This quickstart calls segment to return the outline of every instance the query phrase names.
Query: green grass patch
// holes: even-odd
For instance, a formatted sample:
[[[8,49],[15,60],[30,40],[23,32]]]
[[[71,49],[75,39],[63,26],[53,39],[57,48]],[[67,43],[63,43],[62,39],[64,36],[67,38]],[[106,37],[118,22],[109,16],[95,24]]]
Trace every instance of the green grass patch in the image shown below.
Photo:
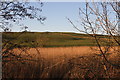
[[[89,35],[85,34],[74,33],[62,32],[5,32],[1,35],[3,35],[2,42],[3,40],[3,46],[6,43],[8,43],[8,45],[12,44],[16,44],[17,45],[13,47],[60,47],[75,46],[96,46],[96,42],[95,42],[94,38]],[[104,41],[106,41],[103,39],[107,39],[108,36],[102,35],[97,35],[98,37]],[[107,45],[103,42],[101,42],[102,45]]]

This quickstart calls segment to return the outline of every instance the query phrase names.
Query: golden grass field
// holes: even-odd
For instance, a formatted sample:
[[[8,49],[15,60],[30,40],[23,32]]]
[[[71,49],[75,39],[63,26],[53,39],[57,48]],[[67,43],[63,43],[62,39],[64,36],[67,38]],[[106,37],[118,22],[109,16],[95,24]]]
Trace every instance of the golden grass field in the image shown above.
[[[108,78],[108,75],[113,78],[113,77],[117,77],[118,79],[119,75],[120,69],[118,69],[114,68],[107,63],[106,64],[109,69],[111,69],[106,72],[105,71],[104,65],[101,64],[102,58],[100,58],[102,57],[95,55],[100,53],[98,47],[92,46],[94,47],[85,46],[82,46],[78,47],[63,47],[45,48],[27,48],[19,49],[17,48],[11,51],[12,52],[15,54],[20,55],[28,59],[32,56],[33,61],[26,60],[24,61],[14,60],[11,58],[9,59],[14,61],[12,61],[7,63],[6,65],[7,66],[3,68],[4,74],[3,72],[3,77],[8,78],[79,78],[92,77],[99,78],[103,77],[104,78]],[[120,57],[118,56],[118,52],[114,52],[117,50],[119,50],[120,47],[112,47],[108,52],[108,59],[112,62],[119,61]],[[80,68],[82,67],[87,67],[84,69]],[[84,59],[80,57],[85,57]],[[104,50],[104,47],[101,48]],[[119,62],[115,63],[118,64]],[[80,65],[75,65],[78,64]],[[35,60],[37,61],[34,61]],[[90,71],[92,72],[89,72]],[[12,74],[9,74],[10,73]],[[94,74],[96,75],[93,75]]]
[[[48,48],[37,48],[39,50],[39,51],[41,55],[42,56],[47,59],[51,58],[55,59],[53,58],[59,58],[61,56],[71,56],[71,57],[79,55],[84,55],[92,52],[93,51],[89,48],[91,47],[84,46],[80,46],[82,47],[62,47]],[[36,49],[36,48],[32,48],[31,48],[26,51],[30,54],[36,55],[35,54],[38,56],[39,55]],[[22,51],[18,49],[14,49],[14,53],[20,54],[19,53]],[[21,54],[26,54],[23,50],[23,53]]]
[[[48,58],[53,59],[58,58],[63,56],[70,57],[83,56],[93,54],[99,54],[100,52],[99,53],[99,48],[94,46],[94,47],[85,46],[82,46],[78,47],[61,47],[47,48],[28,48],[24,50],[23,49],[19,49],[17,48],[13,50],[16,55],[16,53],[19,54],[26,54],[26,52],[31,55],[39,57],[39,55],[40,55],[46,59],[50,59]],[[119,47],[112,47],[114,48],[109,48],[111,49],[107,52],[110,53],[111,53],[115,55],[115,50],[119,49]],[[101,48],[104,50],[104,47]],[[39,50],[39,53],[36,51]]]

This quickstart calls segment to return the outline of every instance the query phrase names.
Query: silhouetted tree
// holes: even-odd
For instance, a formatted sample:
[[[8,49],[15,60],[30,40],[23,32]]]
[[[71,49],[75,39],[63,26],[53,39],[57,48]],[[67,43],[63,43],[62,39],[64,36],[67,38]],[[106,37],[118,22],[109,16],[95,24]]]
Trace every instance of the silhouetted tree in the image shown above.
[[[0,27],[4,30],[2,31],[8,32],[6,31],[11,31],[10,28],[10,27],[12,23],[16,23],[19,24],[21,20],[23,20],[27,18],[32,19],[36,19],[42,23],[43,23],[43,21],[47,18],[42,16],[41,17],[40,12],[42,12],[42,11],[41,7],[43,6],[43,3],[39,1],[37,2],[30,2],[26,1],[22,2],[18,0],[17,0],[12,2],[8,1],[9,2],[5,1],[0,1]],[[31,4],[32,3],[39,5],[41,5],[38,7],[37,7]]]
[[[30,2],[27,0],[23,2],[19,0],[14,0],[16,1],[0,1],[0,28],[3,29],[4,32],[9,32],[11,31],[10,26],[11,28],[12,24],[17,23],[18,25],[22,25],[21,24],[20,22],[23,20],[28,19],[35,19],[37,20],[42,24],[46,18],[47,17],[43,17],[40,13],[42,12],[41,6],[42,8],[43,4],[41,1],[34,2]],[[10,51],[13,50],[15,47],[16,49],[16,45],[19,49],[22,49],[20,45],[20,43],[18,44],[14,43],[14,40],[18,39],[23,33],[23,36],[26,31],[27,31],[28,27],[23,25],[24,29],[25,31],[21,33],[20,33],[15,37],[13,38],[15,39],[9,40],[3,39],[1,40],[5,43],[2,44],[2,55],[3,61],[5,60],[6,62],[6,58],[9,58],[11,56],[17,59],[20,58],[24,58],[19,55],[20,56],[18,56],[12,52]],[[29,48],[25,48],[24,49],[26,49],[26,50],[22,50],[24,51],[22,52],[26,51]],[[33,44],[32,44],[33,46],[35,45]],[[26,52],[25,52],[26,54],[28,53]],[[12,37],[12,34],[11,35]],[[38,52],[39,54],[39,51]]]
[[[74,28],[81,32],[83,32],[87,34],[92,37],[95,41],[96,43],[97,49],[94,49],[92,50],[95,50],[94,54],[95,52],[96,56],[100,57],[101,62],[104,70],[105,70],[105,75],[106,73],[107,78],[110,78],[108,64],[113,67],[116,68],[120,68],[120,64],[119,63],[115,63],[111,62],[108,58],[109,55],[111,54],[118,53],[116,54],[120,55],[120,43],[119,38],[120,40],[119,32],[120,24],[119,26],[120,20],[119,22],[120,16],[120,3],[118,2],[98,2],[94,3],[96,2],[90,3],[86,2],[84,6],[85,7],[79,8],[80,21],[81,19],[82,23],[81,23],[84,29],[85,30],[81,30],[76,26],[75,25],[69,18],[67,18],[69,22],[73,25]],[[109,53],[111,49],[114,49],[114,52],[110,53]],[[103,39],[102,37],[101,39],[99,35],[104,35]],[[116,46],[117,48],[117,49],[115,48]],[[98,52],[95,51],[96,51],[100,51]],[[117,60],[116,62],[118,62]],[[86,67],[85,69],[87,69]]]

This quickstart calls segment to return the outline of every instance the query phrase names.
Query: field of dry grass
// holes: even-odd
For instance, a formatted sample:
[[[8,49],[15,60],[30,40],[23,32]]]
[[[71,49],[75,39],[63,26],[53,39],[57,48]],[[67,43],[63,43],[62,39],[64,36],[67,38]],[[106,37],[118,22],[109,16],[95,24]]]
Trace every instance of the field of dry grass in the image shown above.
[[[91,46],[93,47],[85,46],[82,46],[78,47],[61,47],[47,48],[29,48],[25,49],[27,48],[19,49],[17,48],[13,50],[14,52],[12,53],[17,54],[15,53],[19,54],[26,55],[30,54],[28,55],[32,55],[32,57],[40,57],[40,56],[45,58],[46,59],[57,59],[63,57],[72,58],[73,57],[82,56],[95,54],[99,54],[100,52],[99,53],[99,48],[94,46],[95,47]],[[115,56],[116,52],[115,51],[120,47],[113,47],[107,52],[110,54],[112,55],[110,56]],[[102,47],[103,51],[105,48],[106,47]],[[29,53],[27,54],[25,53]]]
[[[37,50],[38,49],[41,55],[42,56],[47,59],[51,58],[49,59],[59,58],[61,55],[61,57],[64,56],[70,56],[68,57],[72,56],[71,57],[80,55],[84,55],[90,53],[92,53],[92,49],[91,51],[90,47],[84,46],[80,46],[82,47],[61,47],[47,48],[37,48]],[[37,57],[39,55],[37,51],[36,48],[31,48],[30,48],[26,50],[28,51],[27,52],[32,55],[35,55],[35,53]],[[14,49],[14,53],[20,54],[19,53],[22,51],[19,49]],[[26,52],[21,53],[24,54],[26,54]]]
[[[2,63],[4,64],[3,71],[3,78],[57,78],[61,79],[66,78],[95,78],[93,79],[102,78],[119,78],[120,68],[115,68],[111,65],[103,60],[104,59],[100,56],[98,48],[96,47],[80,46],[82,47],[66,47],[48,48],[27,48],[19,49],[17,48],[10,51],[13,53],[26,58],[25,60],[17,59],[17,60],[10,57],[9,56],[8,62]],[[119,64],[120,62],[119,63],[120,56],[118,56],[118,52],[114,52],[119,49],[117,48],[119,47],[113,47],[115,48],[111,48],[108,52],[108,54],[107,58],[112,62],[116,64]],[[104,49],[104,47],[101,48]]]

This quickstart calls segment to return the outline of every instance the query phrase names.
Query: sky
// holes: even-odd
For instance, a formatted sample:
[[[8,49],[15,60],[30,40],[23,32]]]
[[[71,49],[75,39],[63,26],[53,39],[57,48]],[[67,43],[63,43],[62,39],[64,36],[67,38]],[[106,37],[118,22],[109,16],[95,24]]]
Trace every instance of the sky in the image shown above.
[[[75,24],[79,25],[80,28],[80,24],[78,23],[79,19],[79,7],[83,5],[81,3],[83,2],[44,2],[44,6],[42,8],[43,12],[42,10],[42,13],[40,13],[41,15],[47,17],[47,18],[44,22],[44,24],[41,24],[39,21],[35,20],[29,20],[31,19],[24,20],[23,24],[27,25],[28,26],[30,31],[35,32],[47,32],[45,31],[54,32],[78,32],[77,30],[73,28],[73,27],[67,19],[68,18],[70,18]],[[13,26],[12,31],[20,31],[20,28],[16,27],[14,27]]]
[[[79,13],[79,8],[84,8],[85,6],[85,2],[46,2],[42,3],[44,4],[42,8],[42,12],[37,14],[41,15],[47,17],[47,18],[44,22],[44,24],[42,24],[38,21],[36,20],[26,19],[22,21],[19,22],[27,26],[29,31],[34,32],[72,32],[79,33],[81,32],[77,31],[78,30],[73,27],[73,25],[66,19],[69,18],[75,25],[75,26],[81,30],[83,30],[83,26],[81,24],[81,17],[82,17],[84,16],[80,16]],[[21,30],[21,26],[15,25],[13,25],[12,30],[14,32],[19,32]],[[111,21],[116,19],[112,19],[115,18],[115,14],[114,16],[111,12],[110,15],[111,20],[110,18]],[[34,3],[38,3],[36,2],[31,2],[31,5],[33,5],[37,7],[41,6],[39,5]],[[92,20],[97,20],[93,17],[95,17],[94,15],[92,16],[90,16]],[[111,10],[110,7],[109,8],[108,6],[109,10]],[[101,9],[100,11],[102,11]]]

